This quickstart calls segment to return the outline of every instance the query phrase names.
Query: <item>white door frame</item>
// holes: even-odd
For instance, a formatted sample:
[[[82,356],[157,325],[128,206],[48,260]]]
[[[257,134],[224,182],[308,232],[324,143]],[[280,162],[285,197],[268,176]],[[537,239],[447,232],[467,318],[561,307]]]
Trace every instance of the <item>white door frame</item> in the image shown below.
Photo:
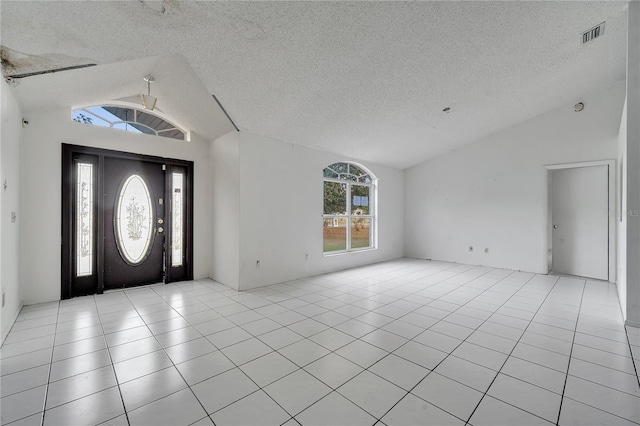
[[[608,213],[608,270],[609,282],[613,283],[617,282],[616,271],[616,228],[617,224],[616,207],[616,160],[599,160],[597,161],[569,163],[546,165],[544,166],[547,172],[547,202],[548,206],[547,221],[546,251],[547,263],[547,273],[551,272],[553,259],[552,244],[552,202],[551,198],[552,190],[552,171],[555,170],[608,165],[608,212],[603,211],[603,215]]]

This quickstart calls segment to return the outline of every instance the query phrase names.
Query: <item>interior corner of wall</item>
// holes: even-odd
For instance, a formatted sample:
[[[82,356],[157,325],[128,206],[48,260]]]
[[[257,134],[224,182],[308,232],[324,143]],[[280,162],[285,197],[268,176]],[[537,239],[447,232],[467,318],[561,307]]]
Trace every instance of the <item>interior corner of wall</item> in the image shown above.
[[[18,308],[13,316],[7,323],[3,323],[2,328],[0,336],[0,348],[4,343],[4,342],[8,335],[24,305],[21,301],[18,307]]]

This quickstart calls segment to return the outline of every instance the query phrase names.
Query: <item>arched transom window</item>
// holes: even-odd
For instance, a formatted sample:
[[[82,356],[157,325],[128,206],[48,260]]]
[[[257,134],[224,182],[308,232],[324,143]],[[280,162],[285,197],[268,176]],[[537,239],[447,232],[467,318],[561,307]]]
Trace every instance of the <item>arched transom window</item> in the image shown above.
[[[347,162],[339,162],[326,167],[323,172],[324,180],[323,238],[323,252],[327,254],[360,250],[375,248],[375,234],[376,224],[375,209],[376,179],[362,166]]]
[[[132,132],[148,134],[171,138],[181,140],[187,140],[187,133],[175,125],[160,117],[154,114],[134,108],[118,106],[96,106],[73,110],[73,120],[82,123],[105,127],[109,127]]]

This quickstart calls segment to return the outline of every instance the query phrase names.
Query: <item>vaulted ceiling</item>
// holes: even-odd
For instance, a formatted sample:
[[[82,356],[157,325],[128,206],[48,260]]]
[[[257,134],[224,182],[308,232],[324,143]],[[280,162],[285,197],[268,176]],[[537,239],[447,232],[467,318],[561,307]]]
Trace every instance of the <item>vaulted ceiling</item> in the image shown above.
[[[233,129],[209,94],[215,94],[240,129],[294,143],[400,168],[409,167],[552,109],[578,102],[583,94],[608,87],[625,77],[627,2],[327,2],[99,1],[5,1],[1,2],[0,40],[3,46],[3,72],[7,75],[92,63],[100,66],[21,79],[14,92],[25,109],[59,105],[78,106],[131,96],[146,90],[142,76],[152,72],[156,78],[152,91],[160,99],[158,106],[178,122],[211,139]],[[580,33],[606,20],[604,35],[583,46]]]

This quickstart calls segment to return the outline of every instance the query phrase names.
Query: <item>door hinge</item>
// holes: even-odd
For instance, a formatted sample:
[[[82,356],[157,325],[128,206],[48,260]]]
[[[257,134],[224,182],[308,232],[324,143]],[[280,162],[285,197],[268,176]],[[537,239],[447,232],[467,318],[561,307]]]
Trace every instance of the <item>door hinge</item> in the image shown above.
[[[162,166],[162,170],[165,171],[166,169],[166,164],[163,164]]]

